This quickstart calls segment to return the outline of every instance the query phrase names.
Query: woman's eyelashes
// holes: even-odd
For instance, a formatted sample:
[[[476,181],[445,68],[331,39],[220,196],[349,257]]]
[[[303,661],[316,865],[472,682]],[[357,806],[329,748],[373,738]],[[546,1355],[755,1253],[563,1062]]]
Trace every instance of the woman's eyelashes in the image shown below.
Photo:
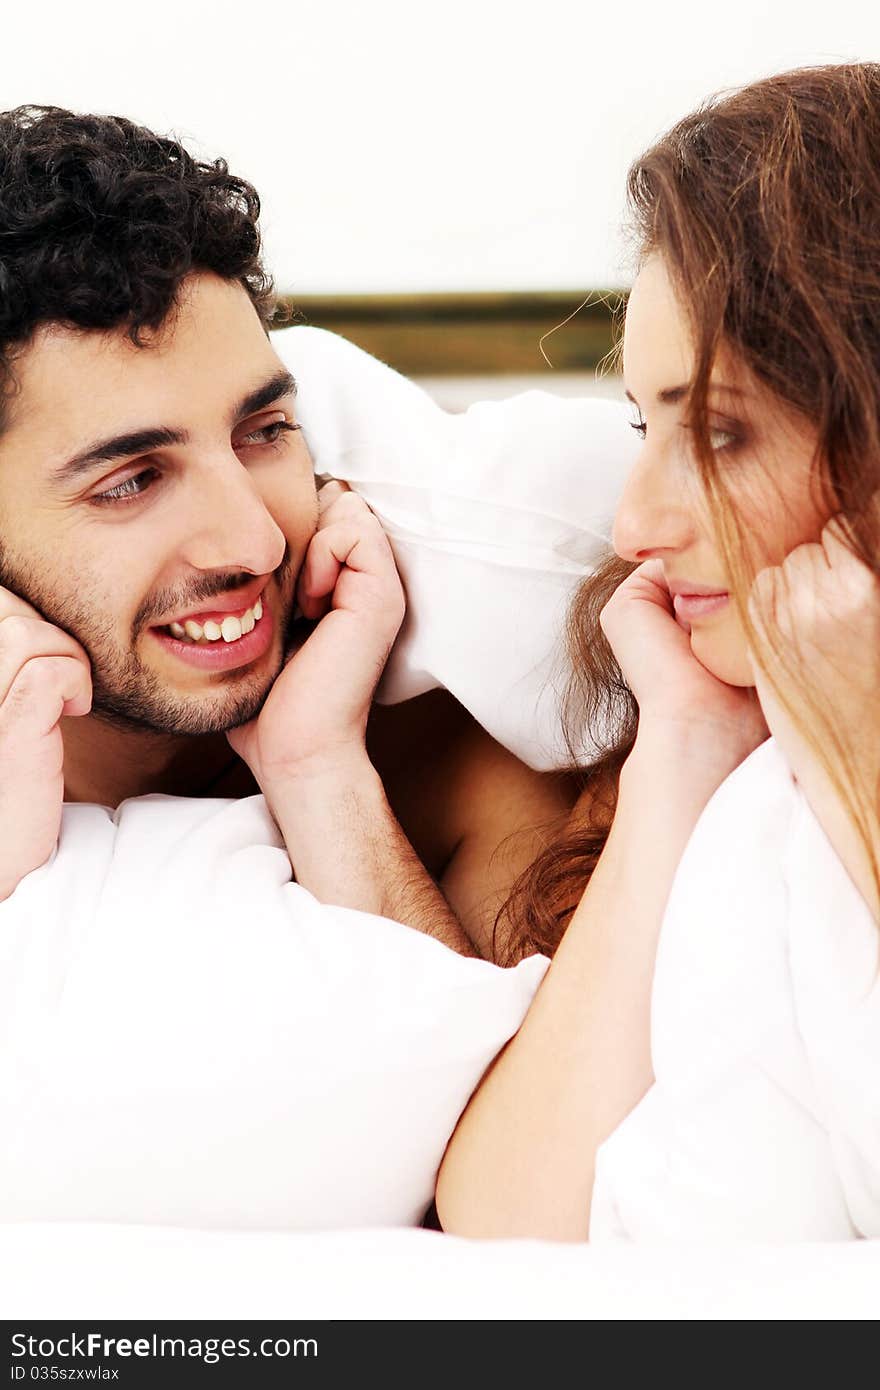
[[[742,432],[731,422],[722,425],[709,425],[709,442],[714,453],[731,452],[742,442]],[[641,418],[630,422],[631,428],[636,431],[643,440],[647,437],[647,422]],[[682,421],[681,428],[691,431],[693,427]]]
[[[100,505],[126,504],[144,495],[161,475],[160,469],[150,466],[133,475],[111,488],[91,496],[88,502]],[[301,429],[300,425],[286,420],[278,420],[258,428],[234,441],[234,448],[275,448],[285,434],[291,434]]]

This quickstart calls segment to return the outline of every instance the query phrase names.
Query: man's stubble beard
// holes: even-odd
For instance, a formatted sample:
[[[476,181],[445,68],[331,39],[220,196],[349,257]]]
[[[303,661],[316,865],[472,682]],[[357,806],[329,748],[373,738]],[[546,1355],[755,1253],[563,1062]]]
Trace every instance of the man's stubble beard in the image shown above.
[[[282,611],[277,614],[284,638],[275,669],[242,675],[240,670],[215,673],[229,689],[213,685],[203,693],[177,698],[156,674],[142,663],[133,647],[124,653],[107,642],[92,612],[80,603],[60,602],[46,591],[31,569],[13,567],[0,549],[0,585],[11,590],[37,610],[48,621],[72,636],[84,649],[91,663],[92,701],[90,716],[113,728],[129,733],[146,732],[196,736],[224,732],[252,720],[261,710],[283,666],[292,638],[294,602],[291,581],[293,563],[288,545],[283,561],[273,575]]]

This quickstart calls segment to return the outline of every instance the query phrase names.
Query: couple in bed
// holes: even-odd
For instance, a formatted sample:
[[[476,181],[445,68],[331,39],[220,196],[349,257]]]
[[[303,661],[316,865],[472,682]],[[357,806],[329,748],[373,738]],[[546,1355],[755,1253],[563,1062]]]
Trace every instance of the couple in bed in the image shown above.
[[[443,695],[376,712],[372,695],[405,613],[402,591],[386,536],[361,497],[335,481],[317,491],[287,369],[265,332],[272,301],[259,258],[256,196],[248,185],[126,122],[30,108],[0,118],[5,395],[2,420],[0,674],[4,899],[54,852],[64,801],[110,805],[156,791],[189,797],[265,795],[298,881],[319,900],[394,918],[467,953],[508,963],[537,950],[553,959],[520,1030],[488,1070],[453,1134],[438,1177],[437,1208],[445,1230],[480,1236],[808,1239],[880,1235],[880,1102],[873,1063],[880,1057],[876,696],[880,618],[875,495],[880,454],[880,232],[880,66],[853,65],[781,75],[714,102],[679,124],[632,167],[628,188],[641,251],[623,336],[623,374],[643,443],[618,500],[611,558],[580,587],[570,618],[572,724],[594,727],[602,749],[577,778],[531,772]]]

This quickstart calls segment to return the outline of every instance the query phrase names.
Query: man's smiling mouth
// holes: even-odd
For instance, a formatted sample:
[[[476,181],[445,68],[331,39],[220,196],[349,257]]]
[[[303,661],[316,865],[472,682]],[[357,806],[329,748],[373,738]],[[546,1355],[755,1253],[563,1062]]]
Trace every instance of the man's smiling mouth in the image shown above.
[[[221,640],[227,643],[234,643],[252,631],[263,615],[263,606],[261,597],[254,605],[237,615],[227,613],[224,617],[219,614],[213,618],[205,618],[204,623],[188,617],[183,623],[174,620],[163,629],[179,640],[192,643],[209,643]]]
[[[232,606],[236,601],[231,596],[227,608],[204,608],[174,619],[169,623],[151,626],[149,632],[171,656],[198,670],[210,671],[233,670],[250,664],[266,655],[272,643],[275,625],[271,604],[264,602],[267,579],[242,590],[242,596],[250,600],[249,607]]]
[[[257,603],[261,601],[269,582],[269,575],[252,579],[249,583],[225,594],[210,597],[200,605],[177,611],[161,623],[154,624],[154,629],[166,632],[180,639],[188,637],[197,640],[204,636],[207,626],[210,640],[219,640],[220,633],[217,637],[210,636],[212,626],[220,629],[226,620],[234,618],[241,624],[249,613],[258,621],[255,611]]]

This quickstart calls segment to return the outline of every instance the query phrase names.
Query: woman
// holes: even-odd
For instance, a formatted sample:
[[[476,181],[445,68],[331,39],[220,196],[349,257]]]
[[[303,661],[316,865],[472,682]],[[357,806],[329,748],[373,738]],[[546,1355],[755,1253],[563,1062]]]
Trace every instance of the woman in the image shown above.
[[[626,320],[622,367],[644,445],[618,507],[613,536],[617,558],[583,589],[572,622],[589,709],[611,716],[616,736],[588,779],[565,842],[540,859],[511,902],[532,947],[558,952],[521,1030],[484,1079],[448,1147],[436,1194],[441,1224],[459,1234],[552,1237],[816,1239],[880,1234],[880,996],[877,952],[880,612],[880,251],[880,65],[810,69],[777,76],[711,103],[681,122],[632,168],[628,181],[641,255]],[[600,652],[596,615],[611,651]]]

